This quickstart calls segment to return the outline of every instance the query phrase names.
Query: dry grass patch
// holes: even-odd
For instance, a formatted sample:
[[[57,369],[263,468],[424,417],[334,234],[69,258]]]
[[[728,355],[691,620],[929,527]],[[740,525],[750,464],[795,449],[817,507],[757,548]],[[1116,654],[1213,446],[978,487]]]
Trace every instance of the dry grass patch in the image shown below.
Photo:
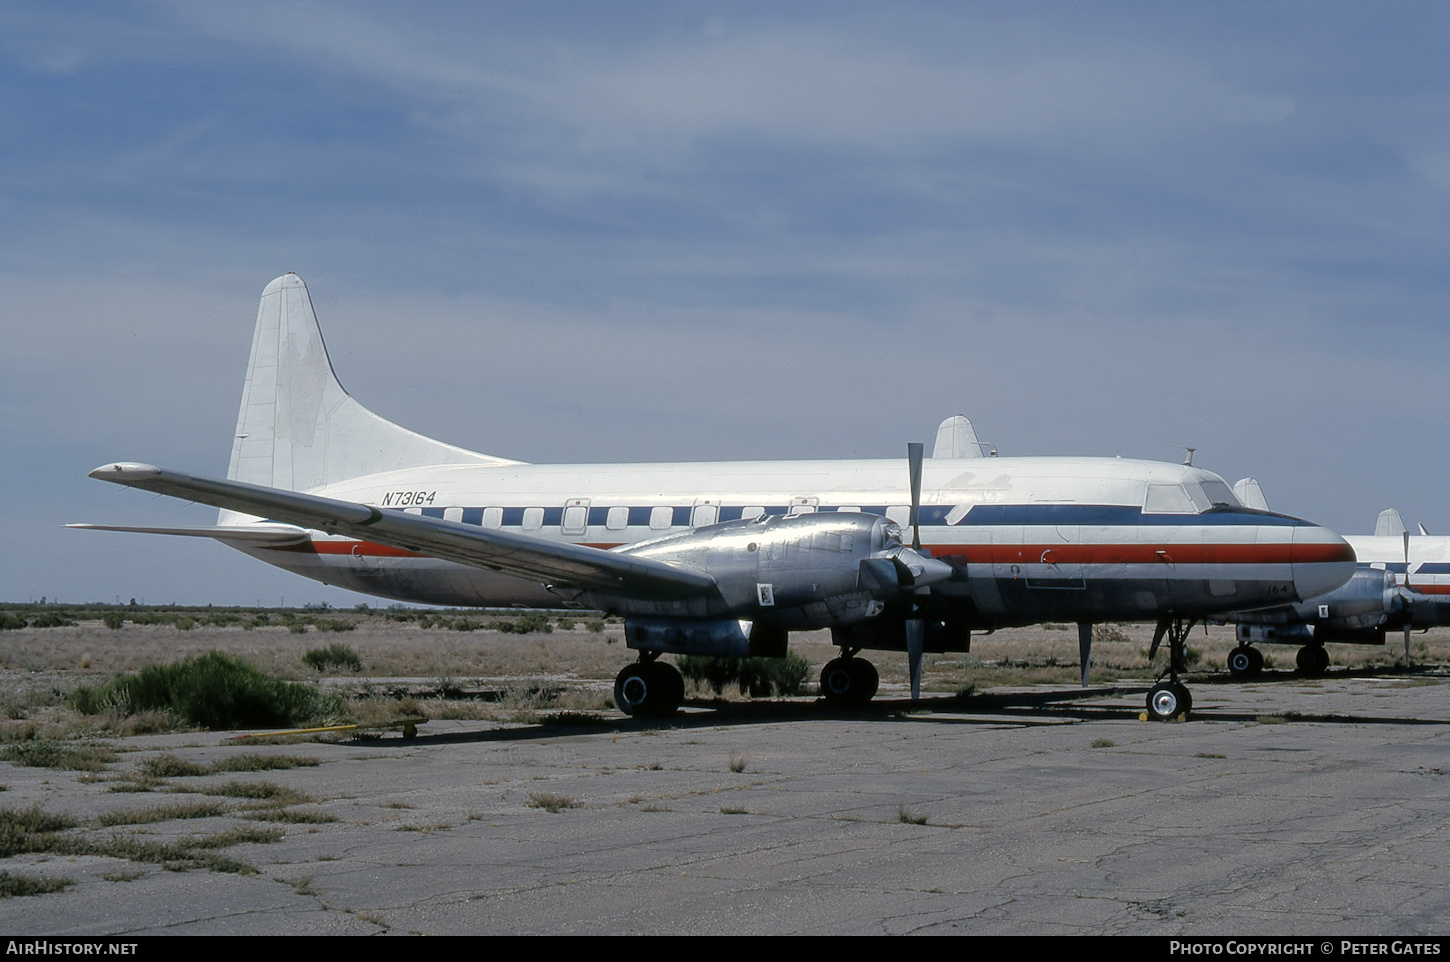
[[[557,813],[565,809],[581,807],[583,804],[568,796],[554,793],[530,793],[526,804],[530,807],[543,809],[551,813]]]
[[[260,781],[253,782],[231,781],[219,786],[213,786],[200,789],[202,793],[207,795],[264,801],[273,806],[286,806],[313,802],[312,798],[296,790],[270,782]]]
[[[298,811],[286,808],[265,808],[261,809],[250,809],[242,813],[240,817],[253,821],[274,822],[292,824],[325,824],[338,821],[337,817],[325,812],[309,811]]]
[[[218,802],[199,801],[176,803],[138,810],[106,812],[97,819],[102,827],[147,824],[180,819],[190,819],[216,817],[226,813],[226,807]]]
[[[923,826],[928,824],[929,816],[924,814],[915,813],[906,806],[901,806],[898,810],[897,817],[898,823]]]

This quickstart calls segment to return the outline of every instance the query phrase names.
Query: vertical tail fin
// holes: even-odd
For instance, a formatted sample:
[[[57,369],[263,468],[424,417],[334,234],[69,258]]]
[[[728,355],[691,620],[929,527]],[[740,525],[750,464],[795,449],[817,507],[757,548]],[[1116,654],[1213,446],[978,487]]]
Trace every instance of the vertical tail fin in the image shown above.
[[[332,369],[305,283],[291,272],[270,282],[262,296],[227,478],[294,491],[306,491],[349,478],[409,467],[462,463],[497,464],[517,463],[472,452],[409,431],[372,413],[346,393]]]
[[[932,455],[932,459],[959,458],[977,458],[982,456],[981,446],[971,422],[964,415],[956,415],[941,422],[938,429]]]

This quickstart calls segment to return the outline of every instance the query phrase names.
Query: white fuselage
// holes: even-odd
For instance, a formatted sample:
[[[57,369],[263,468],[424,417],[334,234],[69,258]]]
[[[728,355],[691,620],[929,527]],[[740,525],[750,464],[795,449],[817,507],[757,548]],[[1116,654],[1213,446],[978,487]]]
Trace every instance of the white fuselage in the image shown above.
[[[922,546],[958,570],[951,583],[932,589],[955,598],[962,620],[979,629],[1047,620],[1153,620],[1169,609],[1185,617],[1301,599],[1339,586],[1354,562],[1345,543],[1323,528],[1283,516],[1215,502],[1233,500],[1221,478],[1201,469],[1161,462],[1090,458],[943,458],[924,461],[920,530]],[[768,514],[856,511],[882,514],[906,527],[910,515],[906,463],[893,460],[847,460],[584,465],[450,464],[390,471],[318,486],[310,494],[602,548],[627,546],[699,526]],[[393,548],[313,532],[310,542],[286,547],[235,546],[261,559],[317,580],[395,599],[447,605],[559,607],[562,600],[542,585]],[[222,521],[244,521],[224,512]]]

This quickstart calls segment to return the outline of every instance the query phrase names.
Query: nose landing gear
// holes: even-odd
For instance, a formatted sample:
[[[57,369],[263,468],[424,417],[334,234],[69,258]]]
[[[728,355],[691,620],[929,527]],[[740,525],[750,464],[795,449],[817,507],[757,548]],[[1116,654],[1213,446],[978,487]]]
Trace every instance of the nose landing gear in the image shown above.
[[[1169,680],[1155,685],[1150,691],[1147,698],[1147,715],[1149,719],[1164,721],[1187,716],[1192,707],[1191,693],[1178,679],[1179,672],[1186,672],[1186,640],[1190,631],[1197,624],[1197,619],[1165,618],[1158,623],[1149,653],[1150,661],[1166,637],[1170,653],[1168,670]]]

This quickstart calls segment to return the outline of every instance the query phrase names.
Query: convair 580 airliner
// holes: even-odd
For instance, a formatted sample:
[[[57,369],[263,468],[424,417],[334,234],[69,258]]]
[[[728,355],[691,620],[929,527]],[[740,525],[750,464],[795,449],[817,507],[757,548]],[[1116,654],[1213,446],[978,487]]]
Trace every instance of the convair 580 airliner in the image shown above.
[[[1167,718],[1187,710],[1190,694],[1177,680],[1186,632],[1198,618],[1320,596],[1348,580],[1356,559],[1346,542],[1322,527],[1281,514],[1243,507],[1220,476],[1190,466],[1118,458],[984,458],[964,417],[944,421],[931,459],[913,444],[907,463],[889,460],[533,465],[467,451],[411,432],[370,412],[345,392],[332,370],[306,287],[294,273],[269,283],[262,296],[227,479],[206,479],[135,462],[111,462],[90,473],[96,478],[221,508],[216,526],[194,528],[84,527],[210,537],[281,568],[333,585],[403,601],[470,606],[589,607],[625,617],[627,645],[640,653],[615,682],[618,707],[639,714],[673,713],[684,695],[679,673],[657,657],[665,653],[784,656],[790,631],[829,628],[842,654],[822,671],[823,694],[835,704],[863,704],[876,690],[877,676],[861,649],[907,651],[915,694],[922,651],[966,651],[972,631],[1049,621],[1078,622],[1086,670],[1093,622],[1150,620],[1170,643],[1170,678],[1149,693],[1149,712]]]

